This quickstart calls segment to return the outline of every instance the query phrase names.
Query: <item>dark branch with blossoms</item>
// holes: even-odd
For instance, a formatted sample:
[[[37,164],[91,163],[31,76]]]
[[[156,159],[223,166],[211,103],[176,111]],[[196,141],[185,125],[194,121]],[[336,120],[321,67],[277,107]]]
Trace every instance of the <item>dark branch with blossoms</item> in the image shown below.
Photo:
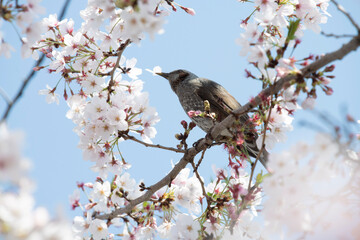
[[[255,0],[253,10],[242,22],[243,32],[237,42],[241,47],[241,53],[255,70],[245,70],[248,78],[260,80],[262,84],[260,93],[243,106],[230,112],[229,116],[213,126],[208,134],[190,146],[188,138],[196,123],[182,121],[182,132],[175,135],[179,145],[174,147],[151,143],[157,132],[155,126],[159,119],[158,113],[149,104],[149,95],[143,91],[143,81],[139,79],[143,69],[136,67],[137,59],[125,57],[129,45],[141,42],[147,35],[151,38],[162,31],[166,16],[180,9],[191,15],[195,15],[195,11],[172,0],[91,0],[80,14],[83,21],[79,29],[74,29],[75,21],[51,15],[38,24],[38,28],[31,27],[28,32],[27,55],[42,54],[34,70],[46,69],[49,73],[61,75],[61,79],[51,87],[40,91],[48,103],[59,102],[58,90],[63,85],[63,96],[69,107],[66,117],[75,123],[74,132],[80,137],[79,147],[83,153],[83,158],[94,163],[92,168],[98,175],[93,183],[78,183],[78,188],[70,198],[72,209],[81,211],[81,215],[74,218],[73,229],[79,239],[112,239],[116,236],[132,239],[154,239],[159,237],[169,239],[222,239],[244,237],[251,239],[266,239],[269,229],[285,228],[286,232],[279,231],[278,235],[292,234],[305,236],[314,230],[310,226],[309,221],[318,222],[321,211],[317,212],[318,203],[312,201],[320,196],[311,189],[309,180],[320,178],[324,182],[329,181],[329,176],[351,176],[346,179],[347,187],[352,185],[356,171],[359,167],[356,154],[348,149],[343,151],[340,140],[335,143],[327,135],[319,135],[311,154],[309,144],[299,144],[283,154],[273,153],[267,166],[269,174],[259,170],[259,157],[271,150],[277,143],[285,141],[287,132],[291,131],[295,112],[299,110],[298,97],[303,94],[306,98],[301,105],[304,110],[313,108],[320,89],[327,95],[334,93],[330,85],[334,68],[333,62],[342,59],[360,47],[360,27],[354,20],[335,0],[331,0],[358,31],[350,40],[336,50],[320,56],[310,55],[297,60],[295,54],[305,30],[321,33],[320,24],[325,23],[329,14],[327,10],[329,0],[293,0],[289,1]],[[164,177],[154,184],[137,183],[126,170],[132,166],[122,155],[123,141],[131,141],[146,147],[181,153],[182,157]],[[199,171],[208,148],[222,143],[213,141],[230,128],[237,133],[227,141],[225,148],[228,152],[228,170],[212,167],[216,177],[209,183],[201,176]],[[239,118],[246,114],[250,115],[247,121],[252,127],[259,153],[255,159],[251,159],[246,149],[246,127],[239,123]],[[20,16],[35,5],[30,4],[25,8],[18,4],[10,5],[1,1],[1,17],[7,21],[12,18],[9,9]],[[214,124],[217,115],[212,112],[209,100],[204,100],[205,111],[188,111],[190,117],[210,118]],[[9,101],[4,120],[34,74],[33,71],[26,80],[14,101]],[[253,220],[259,213],[263,213],[266,224],[261,232],[259,223]],[[299,161],[304,158],[310,158],[309,166],[302,167]],[[261,206],[265,188],[270,199]],[[45,56],[51,62],[46,66],[39,66]],[[31,32],[36,30],[44,34],[37,37]],[[80,192],[88,199],[84,202],[80,201]],[[310,208],[314,213],[314,217],[308,214]],[[151,73],[162,71],[157,67]],[[325,169],[325,174],[316,170]],[[341,191],[349,191],[344,186]],[[349,199],[355,199],[349,194]],[[292,216],[290,220],[285,215]]]

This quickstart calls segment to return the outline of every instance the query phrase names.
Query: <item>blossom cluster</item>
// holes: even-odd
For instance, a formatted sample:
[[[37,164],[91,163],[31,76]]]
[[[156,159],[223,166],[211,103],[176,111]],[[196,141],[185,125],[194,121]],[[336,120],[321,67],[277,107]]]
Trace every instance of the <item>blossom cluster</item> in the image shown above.
[[[255,63],[260,70],[264,71],[265,67],[274,67],[268,63],[274,60],[279,60],[284,56],[284,52],[289,45],[299,44],[294,40],[301,38],[305,29],[310,29],[317,33],[321,33],[319,24],[327,23],[327,16],[331,15],[326,11],[327,9],[329,0],[294,0],[286,1],[264,0],[256,0],[254,3],[256,8],[252,14],[244,20],[241,25],[245,31],[236,42],[242,46],[241,55],[245,56],[249,54],[248,61]],[[271,57],[271,50],[276,50],[276,58]],[[251,17],[255,20],[249,23]]]
[[[122,2],[92,0],[88,2],[88,6],[80,14],[84,21],[79,31],[74,29],[74,22],[70,19],[59,21],[56,15],[51,15],[43,20],[42,24],[47,30],[30,50],[34,52],[38,50],[51,60],[47,68],[49,72],[61,74],[64,84],[64,96],[70,108],[66,115],[70,119],[76,124],[74,131],[79,135],[80,141],[79,146],[83,151],[83,158],[94,162],[93,170],[98,172],[99,176],[94,183],[79,184],[79,188],[84,192],[90,191],[87,196],[89,204],[81,204],[79,189],[69,199],[73,209],[80,207],[85,217],[78,216],[74,220],[74,228],[78,239],[94,239],[113,238],[112,227],[123,227],[125,236],[135,235],[139,238],[149,239],[157,228],[156,219],[153,215],[154,207],[161,211],[162,205],[154,200],[141,208],[144,216],[137,216],[140,212],[131,217],[121,216],[108,222],[94,216],[108,213],[127,206],[134,199],[141,195],[141,184],[132,179],[129,173],[123,171],[131,166],[122,158],[119,143],[132,137],[131,134],[140,134],[144,142],[150,143],[156,132],[154,124],[160,120],[155,109],[149,106],[148,94],[142,91],[144,83],[139,78],[143,71],[136,67],[137,60],[133,58],[127,59],[122,54],[126,47],[132,43],[136,43],[143,39],[146,31],[151,37],[160,31],[166,11],[159,10],[160,4],[171,4],[161,1],[137,1],[135,6],[128,6],[124,8],[117,8]],[[189,171],[174,180],[173,186],[161,195],[167,201],[174,202],[191,211],[200,212],[199,201],[201,193],[198,181],[195,177],[188,178]],[[45,95],[48,103],[59,102],[59,95],[55,92],[59,87],[60,80],[55,86],[40,91],[39,93]],[[195,224],[191,215],[176,217],[184,220],[184,230],[189,219]],[[174,227],[171,235],[183,234],[183,231],[176,231]],[[174,219],[174,213],[167,219],[169,224]],[[197,227],[193,229],[192,235],[198,235]],[[195,12],[181,6],[186,11],[192,14]],[[170,229],[166,227],[163,231]],[[39,67],[38,70],[46,67]]]
[[[297,66],[306,66],[310,63],[308,62],[319,58],[312,55],[305,58],[297,60],[291,56],[293,51],[288,58],[284,55],[291,46],[294,50],[301,42],[301,38],[304,30],[310,29],[317,33],[321,32],[319,24],[327,23],[327,17],[331,15],[327,11],[329,0],[295,0],[285,1],[265,0],[266,1],[255,0],[255,10],[242,22],[241,26],[244,30],[237,42],[242,48],[239,55],[248,56],[248,62],[254,65],[260,73],[261,77],[256,77],[248,70],[246,70],[247,77],[263,81],[263,88],[274,84],[281,78],[289,74],[299,74],[300,72]],[[332,90],[328,85],[332,76],[326,76],[325,74],[333,70],[335,66],[328,66],[325,70],[314,73],[311,77],[312,81],[310,91],[304,79],[300,77],[295,81],[291,87],[280,91],[277,98],[273,96],[263,100],[262,106],[262,110],[253,116],[253,122],[258,125],[263,123],[257,143],[259,150],[264,145],[266,149],[272,149],[276,143],[285,141],[286,137],[285,133],[292,130],[292,116],[295,110],[300,109],[296,102],[300,92],[307,92],[307,99],[302,103],[302,107],[306,109],[314,108],[316,96],[316,87],[320,87],[327,95],[332,95]]]
[[[148,0],[129,1],[97,0],[89,0],[87,6],[80,14],[84,21],[78,30],[74,30],[74,22],[70,19],[59,21],[56,15],[51,15],[42,21],[41,29],[47,29],[29,51],[36,57],[36,50],[42,52],[51,61],[47,68],[50,73],[61,74],[62,78],[54,87],[48,87],[39,93],[46,95],[48,103],[57,102],[59,96],[56,92],[62,81],[64,86],[64,96],[70,108],[66,116],[76,124],[74,130],[80,139],[79,147],[83,150],[83,158],[94,162],[93,170],[99,173],[95,183],[79,183],[78,188],[70,198],[72,209],[81,209],[83,216],[74,217],[74,228],[77,239],[113,239],[118,234],[125,239],[152,239],[158,236],[170,239],[193,239],[210,237],[236,239],[241,235],[246,239],[265,239],[264,235],[257,222],[253,221],[261,201],[262,190],[260,184],[263,180],[263,175],[259,174],[253,183],[251,177],[242,170],[243,166],[235,161],[229,160],[230,174],[223,169],[216,170],[216,180],[205,186],[202,179],[195,174],[190,177],[190,169],[185,169],[167,186],[158,191],[148,200],[136,206],[131,211],[110,218],[108,214],[124,210],[147,189],[144,183],[135,181],[125,170],[131,166],[121,157],[120,143],[139,134],[143,142],[150,143],[156,132],[154,125],[160,120],[155,109],[149,106],[148,94],[143,92],[143,81],[139,79],[143,71],[136,67],[137,62],[136,58],[127,58],[122,54],[128,46],[143,40],[146,32],[152,39],[156,33],[161,33],[165,15],[169,6],[175,11],[177,5],[193,16],[193,9],[183,7],[172,1]],[[256,8],[253,14],[256,23],[248,23],[249,18],[242,24],[246,32],[241,35],[242,52],[261,72],[264,86],[272,85],[281,77],[297,71],[294,58],[284,58],[285,50],[291,45],[296,46],[304,28],[319,31],[318,24],[326,21],[327,0],[304,0],[294,1],[255,0]],[[261,149],[263,142],[269,150],[278,142],[286,140],[284,132],[292,130],[292,113],[300,107],[296,104],[296,97],[300,90],[298,86],[293,86],[278,94],[276,99],[272,97],[264,99],[263,110],[253,117],[253,122],[265,122],[262,136],[258,138],[257,144]],[[81,193],[87,196],[86,203],[81,202]],[[325,90],[328,82],[319,81]],[[277,208],[269,200],[270,210]],[[276,165],[270,165],[271,170],[277,171]]]
[[[142,34],[145,30],[151,35],[159,30],[163,21],[161,17],[153,13],[157,5],[156,1],[139,1],[140,10],[128,9],[116,9],[114,2],[110,1],[89,1],[87,8],[81,11],[81,17],[85,20],[79,30],[74,30],[74,22],[70,19],[59,21],[55,15],[51,15],[42,22],[47,31],[32,49],[42,51],[51,61],[47,69],[52,73],[61,73],[64,83],[64,96],[70,108],[66,116],[77,125],[74,130],[80,137],[79,147],[83,149],[84,159],[95,162],[94,170],[98,171],[101,178],[106,178],[109,173],[120,174],[125,161],[119,161],[118,143],[131,133],[139,133],[145,142],[150,142],[157,132],[153,126],[159,119],[155,109],[149,106],[147,93],[142,92],[143,82],[139,78],[143,70],[136,67],[137,60],[133,58],[127,59],[121,54],[131,42],[135,42],[142,38]],[[47,95],[47,103],[58,102],[57,83],[55,87],[42,90],[38,93]],[[109,25],[104,26],[104,31],[98,30],[104,23],[106,19],[110,19]],[[70,98],[68,92],[72,93]]]
[[[93,219],[90,217],[100,213],[110,213],[126,206],[135,198],[141,194],[138,187],[135,180],[127,173],[118,176],[111,182],[99,179],[94,183],[78,184],[79,188],[70,198],[73,209],[79,207],[83,209],[86,217],[74,217],[74,229],[79,239],[88,239],[87,235],[95,239],[111,239],[115,236],[111,231],[121,231],[113,228],[123,228],[122,235],[125,239],[153,239],[157,236],[166,239],[196,239],[200,236],[227,237],[236,240],[240,233],[250,239],[261,239],[260,224],[252,220],[257,214],[257,208],[261,203],[261,189],[253,185],[251,190],[248,190],[249,182],[249,175],[240,169],[232,168],[229,174],[225,169],[213,168],[218,178],[205,186],[206,198],[203,194],[201,185],[195,174],[190,176],[190,168],[184,168],[171,183],[171,185],[163,188],[154,193],[150,200],[135,207],[130,214],[131,218],[124,221],[128,214],[121,214],[110,221],[102,220],[101,215]],[[89,198],[87,204],[82,204],[79,197],[82,190]],[[221,223],[225,221],[234,223],[232,228]],[[250,210],[241,210],[241,206]]]
[[[328,238],[341,239],[358,239],[360,235],[358,228],[360,221],[360,212],[359,203],[360,199],[359,184],[360,153],[349,149],[347,145],[339,142],[329,134],[319,133],[312,144],[299,142],[289,150],[281,153],[270,155],[269,168],[273,171],[270,177],[265,178],[263,185],[265,193],[268,197],[264,204],[265,232],[274,238],[281,236],[285,239],[298,239],[299,235],[307,239],[324,239]]]
[[[291,86],[280,94],[277,99],[276,104],[268,109],[265,113],[265,118],[267,122],[267,130],[266,134],[261,134],[257,140],[257,145],[259,149],[262,147],[263,141],[266,149],[269,150],[273,148],[275,144],[281,142],[285,142],[287,138],[285,133],[293,130],[292,122],[293,122],[293,115],[295,111],[301,108],[297,103],[297,98],[295,94],[295,87]],[[269,106],[271,104],[268,102]],[[267,99],[270,100],[271,98]]]
[[[30,56],[29,53],[31,53],[29,50],[32,45],[37,41],[45,29],[42,26],[41,22],[36,21],[37,17],[45,12],[45,8],[40,5],[41,0],[27,0],[26,3],[20,4],[16,1],[10,0],[12,1],[1,1],[0,9],[1,13],[0,17],[0,27],[3,23],[3,21],[11,23],[15,22],[20,29],[23,36],[21,39],[22,45],[22,57],[25,58]],[[0,56],[3,55],[7,58],[11,58],[11,51],[16,50],[6,40],[4,35],[0,30]]]
[[[9,131],[5,124],[1,124],[0,127],[0,235],[1,239],[39,239],[43,240],[58,239],[72,239],[73,235],[70,225],[67,220],[60,216],[57,218],[51,219],[47,210],[42,207],[35,207],[35,200],[33,196],[34,183],[27,176],[30,165],[28,160],[21,155],[22,149],[21,145],[23,141],[22,133]]]

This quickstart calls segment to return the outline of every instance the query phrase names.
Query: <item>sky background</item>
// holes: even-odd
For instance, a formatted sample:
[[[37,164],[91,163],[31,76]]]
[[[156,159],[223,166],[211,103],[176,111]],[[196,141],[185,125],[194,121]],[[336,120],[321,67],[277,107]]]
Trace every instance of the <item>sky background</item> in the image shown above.
[[[138,45],[134,44],[125,50],[124,56],[128,58],[134,57],[138,59],[137,67],[151,69],[159,64],[165,73],[180,68],[189,70],[200,76],[216,81],[222,85],[241,103],[245,103],[260,91],[261,82],[245,79],[244,69],[250,67],[244,57],[239,56],[240,47],[234,43],[242,31],[240,27],[241,20],[247,17],[253,10],[252,4],[242,4],[235,0],[206,0],[190,1],[182,0],[179,4],[196,9],[196,15],[192,16],[180,10],[170,15],[164,27],[165,31],[164,35],[156,35],[154,42],[147,38]],[[76,181],[92,182],[97,175],[89,169],[92,164],[83,160],[81,151],[77,147],[79,138],[72,130],[75,125],[65,117],[68,107],[62,98],[59,105],[47,104],[44,96],[38,95],[38,91],[45,88],[46,84],[54,87],[60,76],[41,70],[32,81],[21,99],[11,112],[8,122],[9,128],[24,131],[26,138],[23,155],[30,159],[33,164],[30,174],[37,185],[35,196],[38,206],[45,206],[53,213],[60,205],[69,217],[74,215],[68,204],[68,197],[76,187]],[[360,79],[359,75],[360,61],[359,51],[352,53],[336,63],[335,73],[336,77],[330,85],[334,90],[333,96],[327,96],[319,90],[316,110],[328,113],[340,120],[345,107],[356,119],[360,119]],[[161,120],[156,126],[158,133],[153,143],[175,147],[178,142],[173,136],[182,131],[180,120],[189,120],[184,112],[166,80],[144,71],[140,78],[145,82],[144,89],[150,96],[150,105],[156,108]],[[133,165],[129,171],[137,181],[143,180],[147,186],[153,184],[165,175],[171,168],[171,161],[176,162],[180,159],[181,154],[155,149],[149,149],[133,142],[125,142],[120,145],[124,158]],[[5,32],[5,39],[18,49],[10,59],[0,58],[0,86],[12,99],[33,64],[33,60],[21,60],[19,48],[20,44],[12,28],[4,22],[0,30]],[[293,55],[298,59],[312,54],[320,54],[338,49],[347,39],[327,38],[306,30],[303,42]],[[299,111],[295,113],[294,131],[288,134],[288,142],[277,145],[273,152],[284,149],[300,140],[312,142],[313,130],[299,126],[299,121],[306,120],[323,124],[311,111]],[[219,146],[207,151],[203,162],[199,170],[207,183],[214,175],[211,167],[214,163],[219,167],[225,167],[227,163],[227,153]],[[348,20],[331,5],[328,11],[332,16],[322,28],[326,33],[351,34],[357,33]],[[67,13],[66,18],[73,18],[77,28],[82,23],[78,12],[86,6],[86,1],[73,0]],[[358,23],[360,23],[360,0],[345,0],[341,3],[348,10]],[[64,1],[43,0],[42,4],[47,8],[47,14],[58,13]],[[190,144],[205,135],[200,129],[196,128],[192,133],[188,142]],[[5,101],[0,99],[1,115],[5,108]],[[62,89],[58,93],[62,96]]]

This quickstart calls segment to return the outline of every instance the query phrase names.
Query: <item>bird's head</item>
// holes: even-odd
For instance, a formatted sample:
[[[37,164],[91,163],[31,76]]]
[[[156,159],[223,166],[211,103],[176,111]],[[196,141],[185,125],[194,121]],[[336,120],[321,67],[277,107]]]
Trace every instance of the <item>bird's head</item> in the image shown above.
[[[159,72],[161,73],[155,73],[167,79],[168,80],[173,91],[176,92],[177,87],[181,82],[190,80],[198,77],[194,74],[186,70],[180,69],[178,70],[176,70],[169,73]]]

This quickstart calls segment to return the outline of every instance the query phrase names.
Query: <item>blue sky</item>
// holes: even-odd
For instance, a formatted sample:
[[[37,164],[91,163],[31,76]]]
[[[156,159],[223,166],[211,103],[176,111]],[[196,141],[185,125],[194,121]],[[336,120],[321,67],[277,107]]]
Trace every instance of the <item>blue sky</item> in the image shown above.
[[[134,44],[125,51],[124,55],[129,58],[134,57],[138,58],[138,67],[151,69],[158,64],[166,72],[181,68],[189,70],[200,76],[219,82],[241,103],[245,103],[259,92],[261,87],[260,82],[244,78],[244,68],[250,68],[244,57],[239,56],[240,47],[234,43],[242,31],[240,27],[241,20],[248,16],[253,9],[251,4],[243,4],[234,0],[222,1],[209,0],[205,1],[178,1],[182,5],[196,9],[196,16],[191,16],[180,10],[170,15],[164,27],[165,31],[164,35],[157,35],[152,42],[148,37],[138,45]],[[67,211],[69,216],[73,215],[68,204],[68,196],[75,189],[77,181],[93,181],[96,176],[89,168],[91,164],[83,160],[81,151],[77,148],[78,138],[72,130],[74,124],[64,117],[68,109],[66,104],[62,99],[59,106],[46,104],[44,96],[38,95],[38,90],[44,89],[46,85],[54,86],[60,77],[42,70],[33,79],[19,103],[14,108],[8,120],[9,128],[23,130],[26,135],[24,155],[33,161],[31,176],[37,184],[35,195],[38,206],[47,206],[52,213],[60,205]],[[356,118],[360,119],[360,78],[358,72],[360,61],[359,51],[349,54],[344,60],[336,62],[335,77],[330,86],[334,88],[334,94],[330,97],[319,91],[316,110],[327,112],[336,117],[341,118],[340,108],[345,106]],[[180,121],[187,118],[169,84],[162,78],[153,76],[145,70],[140,78],[145,82],[144,88],[150,95],[150,105],[156,107],[161,120],[156,126],[158,133],[153,142],[167,146],[176,146],[177,142],[173,135],[182,131]],[[125,142],[120,145],[124,158],[134,166],[129,171],[138,182],[142,178],[147,186],[158,180],[171,169],[171,161],[177,162],[182,155],[157,149],[149,149],[132,142]],[[33,60],[21,60],[19,49],[11,59],[0,58],[1,71],[0,86],[12,97],[31,68]],[[321,54],[337,49],[348,39],[339,39],[327,38],[307,31],[301,45],[294,53],[295,58],[307,57],[310,53]],[[300,140],[308,141],[313,135],[312,130],[298,127],[298,122],[305,119],[311,121],[320,122],[311,112],[300,111],[295,114],[294,131],[288,134],[288,142],[278,145],[274,151],[279,151]],[[220,146],[209,150],[200,168],[200,172],[207,182],[213,175],[210,165],[215,164],[220,168],[227,165],[227,154]],[[345,17],[337,12],[332,5],[328,11],[333,15],[322,28],[326,33],[355,33],[354,29]],[[86,1],[73,0],[66,16],[75,20],[76,25],[80,26],[79,10],[85,8]],[[341,2],[360,24],[360,2],[356,0],[345,0]],[[1,30],[6,33],[5,39],[17,47],[21,46],[12,29],[4,23]],[[58,12],[63,1],[43,0],[43,4],[47,9],[47,14]],[[205,135],[201,130],[196,128],[190,138],[189,144]],[[1,99],[0,106],[2,112],[6,105]]]

